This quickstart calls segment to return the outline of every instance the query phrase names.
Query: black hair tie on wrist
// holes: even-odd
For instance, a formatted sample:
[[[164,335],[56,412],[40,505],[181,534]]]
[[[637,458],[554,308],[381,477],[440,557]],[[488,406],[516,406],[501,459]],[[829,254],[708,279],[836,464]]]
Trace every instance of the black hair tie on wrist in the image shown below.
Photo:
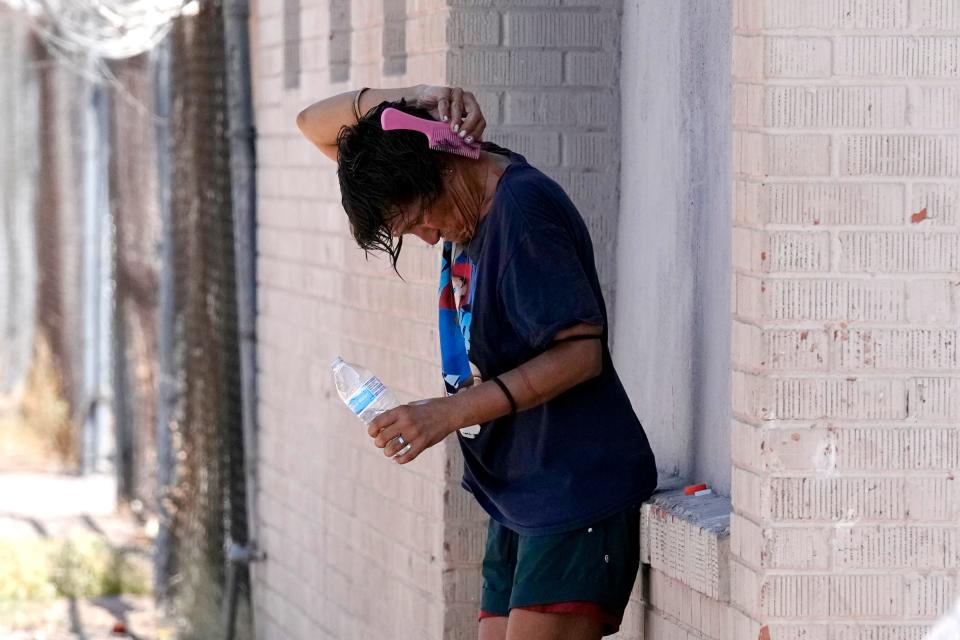
[[[517,405],[513,396],[505,384],[496,375],[489,379],[496,383],[506,397],[510,405],[510,415],[512,416],[517,413]]]

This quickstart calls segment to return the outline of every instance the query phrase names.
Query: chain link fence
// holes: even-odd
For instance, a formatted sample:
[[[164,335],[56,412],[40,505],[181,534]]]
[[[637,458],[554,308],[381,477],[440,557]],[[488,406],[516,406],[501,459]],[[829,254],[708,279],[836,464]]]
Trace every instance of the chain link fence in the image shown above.
[[[111,106],[110,202],[114,217],[114,272],[115,276],[113,401],[117,443],[117,466],[122,496],[153,506],[161,522],[155,557],[155,590],[181,622],[181,638],[203,640],[223,636],[230,543],[245,545],[248,538],[241,415],[240,367],[222,12],[221,1],[202,2],[196,14],[178,17],[161,48],[108,66],[114,77]],[[233,579],[239,594],[234,638],[252,638],[249,574],[240,564]]]
[[[113,309],[113,387],[118,485],[118,492],[127,500],[150,504],[157,491],[156,478],[157,373],[158,363],[157,327],[159,274],[161,269],[159,248],[161,227],[158,190],[157,147],[154,133],[156,118],[152,109],[154,88],[150,55],[144,54],[125,60],[111,62],[110,66],[119,84],[111,94],[110,200],[114,223],[113,270],[115,281],[115,299]]]
[[[36,262],[38,273],[35,306],[37,333],[50,347],[60,375],[64,396],[70,407],[71,418],[77,428],[75,448],[79,449],[80,429],[84,422],[90,400],[85,393],[84,315],[88,306],[88,294],[84,281],[84,258],[91,248],[83,236],[86,219],[87,189],[84,172],[84,150],[90,131],[85,113],[92,96],[90,83],[54,58],[42,42],[35,41],[34,61],[37,74],[40,128],[36,141],[39,156],[34,220],[36,231]]]
[[[167,561],[163,563],[177,608],[187,622],[183,637],[204,640],[222,635],[228,560],[224,549],[231,543],[246,545],[248,535],[245,491],[243,436],[241,422],[240,367],[226,94],[222,7],[221,2],[203,2],[197,15],[178,17],[171,32],[170,85],[171,186],[170,209],[172,250],[167,254],[172,263],[163,266],[172,276],[172,307],[174,403],[170,419],[172,472],[166,499],[170,507],[167,542]],[[248,572],[241,564],[234,581],[240,592],[235,638],[253,637]]]
[[[236,609],[233,638],[253,638],[249,572],[243,563],[232,564],[228,548],[248,545],[241,382],[223,13],[222,0],[202,0],[197,11],[177,17],[161,46],[141,55],[95,67],[88,56],[75,60],[57,53],[0,10],[0,50],[8,61],[0,70],[0,110],[8,148],[0,157],[0,178],[7,196],[0,210],[0,397],[22,386],[36,334],[48,341],[70,415],[69,430],[86,452],[88,425],[104,426],[96,435],[116,436],[116,450],[96,446],[97,465],[82,466],[82,471],[117,471],[121,498],[156,513],[160,522],[155,559],[156,594],[183,623],[178,638],[204,640],[225,637],[228,610]]]

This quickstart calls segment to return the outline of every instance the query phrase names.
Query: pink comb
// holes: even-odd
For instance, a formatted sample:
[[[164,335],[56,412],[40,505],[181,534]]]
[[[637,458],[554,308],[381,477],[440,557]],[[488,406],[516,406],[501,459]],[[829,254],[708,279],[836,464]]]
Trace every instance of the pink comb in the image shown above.
[[[429,149],[456,154],[475,159],[480,158],[480,146],[478,142],[467,143],[456,133],[451,130],[449,124],[432,120],[417,117],[394,108],[385,108],[381,115],[381,125],[384,131],[395,130],[411,130],[427,135]]]

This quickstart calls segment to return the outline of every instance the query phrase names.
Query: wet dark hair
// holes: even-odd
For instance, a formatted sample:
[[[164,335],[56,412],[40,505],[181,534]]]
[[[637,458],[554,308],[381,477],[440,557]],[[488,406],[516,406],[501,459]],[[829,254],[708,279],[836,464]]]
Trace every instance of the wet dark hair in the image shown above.
[[[380,122],[382,110],[392,107],[419,117],[433,119],[427,111],[401,102],[384,102],[367,112],[356,125],[342,127],[338,135],[338,174],[343,206],[347,214],[354,239],[365,252],[383,252],[388,254],[395,271],[403,239],[393,239],[389,224],[400,212],[400,208],[420,199],[422,208],[428,208],[437,200],[443,189],[442,175],[446,165],[445,154],[429,149],[426,136],[420,133],[406,130],[383,131]]]

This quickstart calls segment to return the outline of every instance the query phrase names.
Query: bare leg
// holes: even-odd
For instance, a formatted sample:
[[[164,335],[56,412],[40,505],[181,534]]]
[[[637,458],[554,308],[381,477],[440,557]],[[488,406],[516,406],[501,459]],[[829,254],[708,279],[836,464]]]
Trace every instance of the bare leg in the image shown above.
[[[507,640],[599,640],[602,636],[602,624],[599,620],[583,615],[547,613],[541,613],[518,609],[512,609],[509,616],[506,636]]]
[[[507,634],[508,619],[506,616],[491,617],[480,619],[478,640],[506,640]]]

